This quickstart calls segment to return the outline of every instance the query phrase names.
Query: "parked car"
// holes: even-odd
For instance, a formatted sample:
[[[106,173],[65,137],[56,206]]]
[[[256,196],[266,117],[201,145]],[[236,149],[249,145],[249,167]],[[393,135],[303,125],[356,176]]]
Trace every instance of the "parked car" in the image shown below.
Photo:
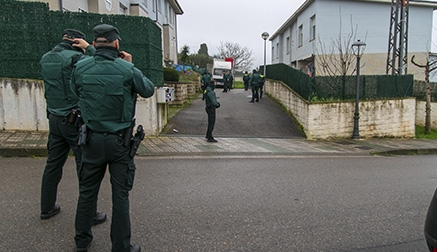
[[[437,252],[437,189],[436,189],[433,197],[430,204],[425,222],[425,228],[424,230],[425,234],[425,238],[430,252]]]

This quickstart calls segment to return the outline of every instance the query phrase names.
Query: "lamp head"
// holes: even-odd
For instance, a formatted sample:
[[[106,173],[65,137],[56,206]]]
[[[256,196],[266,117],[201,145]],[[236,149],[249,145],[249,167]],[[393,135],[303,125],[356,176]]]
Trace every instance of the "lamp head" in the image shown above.
[[[362,56],[363,53],[366,46],[366,43],[362,42],[359,38],[357,41],[352,44],[352,48],[354,55],[358,56]]]
[[[261,36],[264,40],[267,40],[269,37],[269,33],[267,32],[263,32]]]

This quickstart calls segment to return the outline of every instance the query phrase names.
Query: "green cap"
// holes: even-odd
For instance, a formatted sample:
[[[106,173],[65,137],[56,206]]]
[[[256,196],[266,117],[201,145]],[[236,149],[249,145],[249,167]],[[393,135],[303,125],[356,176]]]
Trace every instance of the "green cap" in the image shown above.
[[[63,36],[65,36],[71,39],[78,38],[84,39],[86,38],[85,34],[78,30],[72,29],[65,29],[63,33]]]
[[[111,25],[105,24],[100,24],[93,28],[94,37],[94,41],[99,42],[111,42],[117,40],[115,39],[120,39],[119,34],[119,32],[117,28]]]

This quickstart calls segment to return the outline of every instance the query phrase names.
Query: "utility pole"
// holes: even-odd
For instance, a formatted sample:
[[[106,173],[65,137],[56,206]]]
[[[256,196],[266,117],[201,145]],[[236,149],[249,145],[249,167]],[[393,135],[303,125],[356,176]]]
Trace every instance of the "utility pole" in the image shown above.
[[[391,9],[390,26],[389,37],[388,50],[386,70],[386,74],[396,75],[400,75],[407,74],[408,58],[408,31],[409,9],[409,0],[392,0]]]

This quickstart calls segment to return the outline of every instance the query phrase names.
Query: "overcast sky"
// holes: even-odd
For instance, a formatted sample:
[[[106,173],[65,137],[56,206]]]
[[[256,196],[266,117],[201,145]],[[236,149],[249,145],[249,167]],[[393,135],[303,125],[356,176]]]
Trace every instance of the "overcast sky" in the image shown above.
[[[206,43],[210,57],[218,52],[217,48],[220,46],[220,42],[228,42],[237,43],[242,47],[247,47],[253,51],[254,64],[253,68],[263,64],[264,42],[260,35],[265,31],[271,35],[275,33],[279,28],[300,6],[306,0],[201,0],[177,0],[185,14],[177,16],[178,27],[178,53],[184,45],[188,45],[190,49],[190,54],[197,53],[202,43]],[[267,60],[268,65],[271,61],[271,44],[268,39],[266,44]]]
[[[228,42],[237,43],[241,46],[253,50],[254,68],[264,64],[264,41],[260,35],[265,31],[273,35],[288,18],[303,4],[305,0],[177,0],[185,14],[177,15],[178,29],[178,53],[184,45],[188,45],[190,49],[190,54],[197,53],[202,43],[206,43],[208,47],[208,53],[211,56],[217,53],[221,42]],[[267,60],[267,64],[271,64],[271,43],[268,39],[266,44]],[[433,34],[437,35],[437,19],[434,17],[433,26]],[[435,36],[433,36],[432,52],[436,52],[436,41]]]

